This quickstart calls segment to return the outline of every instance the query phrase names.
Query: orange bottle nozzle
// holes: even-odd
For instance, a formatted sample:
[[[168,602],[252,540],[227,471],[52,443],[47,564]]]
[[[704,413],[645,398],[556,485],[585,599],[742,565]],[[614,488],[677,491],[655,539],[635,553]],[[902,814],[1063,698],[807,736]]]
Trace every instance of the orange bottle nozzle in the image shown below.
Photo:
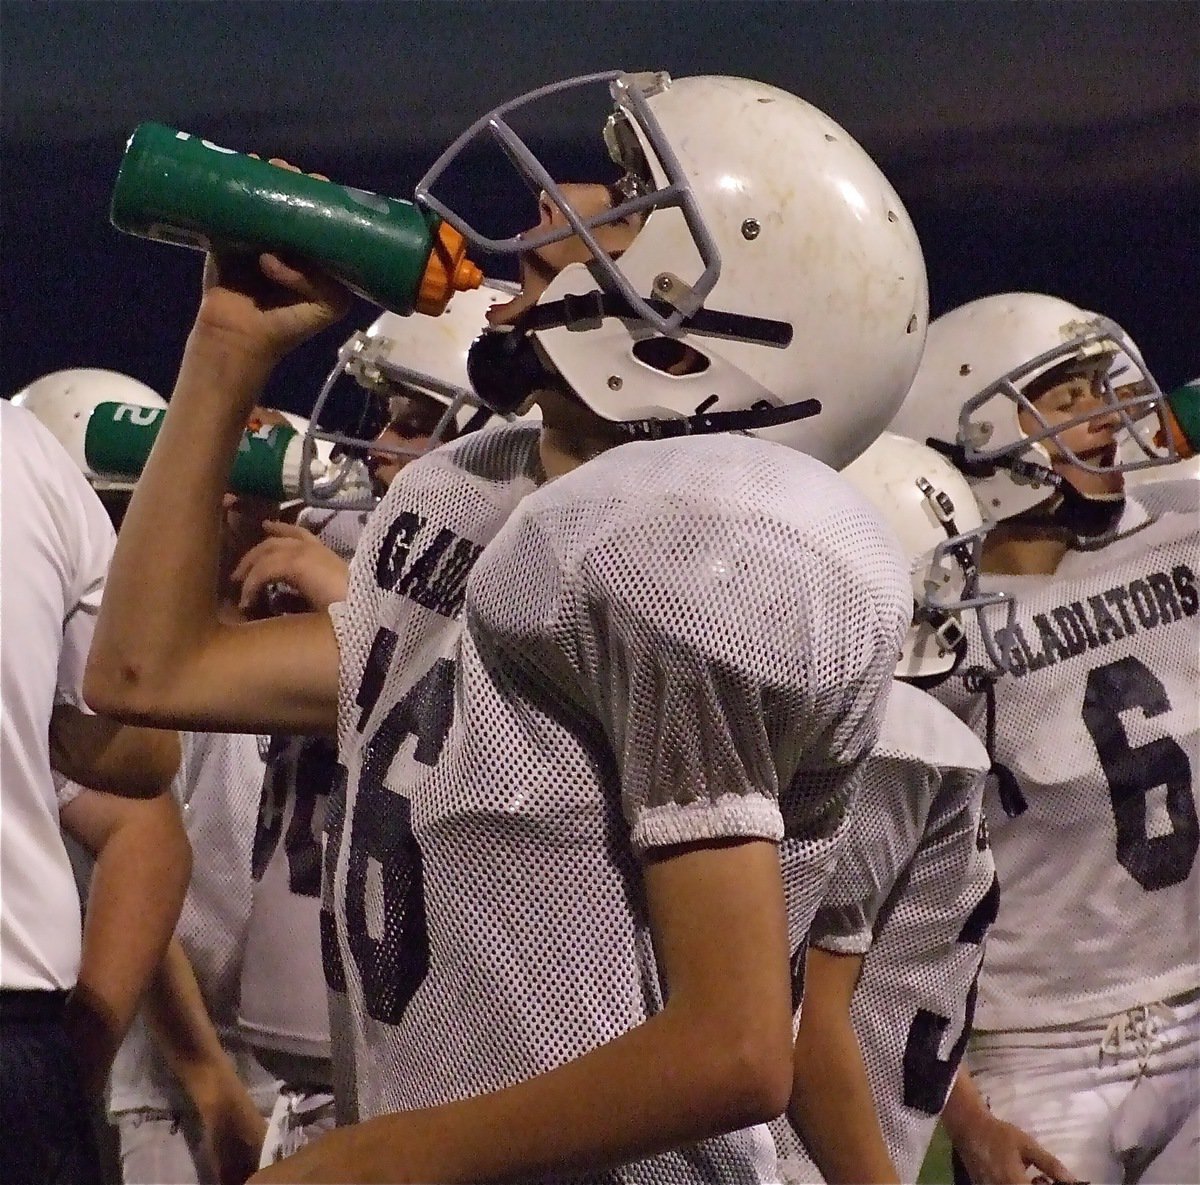
[[[1186,459],[1195,455],[1196,448],[1184,432],[1177,418],[1170,409],[1164,409],[1164,419],[1166,423],[1166,431],[1162,427],[1156,432],[1154,440],[1156,447],[1163,449],[1168,448],[1168,434],[1176,455],[1180,459]]]
[[[447,222],[441,221],[438,226],[429,258],[422,276],[414,306],[415,311],[429,315],[437,315],[443,312],[454,292],[477,289],[483,281],[483,272],[465,255],[466,245],[462,235]]]
[[[1194,380],[1166,394],[1160,409],[1164,427],[1160,427],[1154,438],[1157,447],[1165,449],[1170,441],[1178,459],[1188,459],[1200,452],[1200,382]]]

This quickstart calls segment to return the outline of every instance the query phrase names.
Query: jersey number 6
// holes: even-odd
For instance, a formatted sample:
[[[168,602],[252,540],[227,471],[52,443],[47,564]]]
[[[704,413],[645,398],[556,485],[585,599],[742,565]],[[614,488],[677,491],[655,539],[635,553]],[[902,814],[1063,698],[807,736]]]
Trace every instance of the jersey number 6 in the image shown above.
[[[347,871],[345,918],[347,941],[361,980],[365,1005],[370,1016],[386,1024],[398,1024],[429,969],[429,946],[421,852],[412,830],[410,800],[386,787],[385,778],[405,738],[416,737],[414,760],[429,767],[436,764],[452,722],[455,667],[450,659],[440,658],[388,711],[364,747],[351,830]],[[385,670],[397,642],[393,632],[381,629],[371,650],[359,693],[360,729],[367,723],[384,681]]]
[[[1108,784],[1116,830],[1117,860],[1144,889],[1151,891],[1181,883],[1188,877],[1200,845],[1200,828],[1192,784],[1192,772],[1186,751],[1169,735],[1132,748],[1120,717],[1122,712],[1139,708],[1146,719],[1170,711],[1171,705],[1162,682],[1137,658],[1127,657],[1092,670],[1088,675],[1081,716],[1095,745]],[[1161,834],[1147,835],[1147,793],[1161,786],[1165,787],[1165,807],[1172,829]]]

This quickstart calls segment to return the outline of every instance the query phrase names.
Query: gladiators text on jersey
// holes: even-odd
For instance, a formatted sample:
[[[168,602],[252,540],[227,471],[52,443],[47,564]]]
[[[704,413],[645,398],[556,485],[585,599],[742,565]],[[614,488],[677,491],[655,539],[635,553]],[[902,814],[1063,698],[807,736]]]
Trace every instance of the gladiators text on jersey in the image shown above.
[[[1088,597],[1083,601],[1073,601],[1033,615],[1028,628],[1019,621],[1009,630],[997,630],[997,639],[1008,658],[1010,672],[1019,678],[1062,660],[1072,659],[1121,639],[1195,615],[1200,605],[1195,573],[1189,566],[1179,563],[1168,572],[1155,572]]]
[[[376,577],[381,588],[410,598],[422,606],[450,619],[456,617],[462,606],[467,578],[483,548],[444,527],[437,529],[432,538],[417,540],[428,520],[413,512],[400,512],[392,523],[381,545],[376,566]]]

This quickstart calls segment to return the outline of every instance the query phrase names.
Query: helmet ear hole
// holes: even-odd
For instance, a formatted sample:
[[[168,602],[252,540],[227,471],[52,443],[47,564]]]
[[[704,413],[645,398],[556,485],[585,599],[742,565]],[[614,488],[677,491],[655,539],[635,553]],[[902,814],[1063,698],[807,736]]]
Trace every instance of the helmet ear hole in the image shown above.
[[[707,357],[694,348],[681,341],[661,336],[654,336],[637,341],[632,348],[633,355],[645,365],[666,374],[680,376],[702,373],[709,369],[710,363]]]

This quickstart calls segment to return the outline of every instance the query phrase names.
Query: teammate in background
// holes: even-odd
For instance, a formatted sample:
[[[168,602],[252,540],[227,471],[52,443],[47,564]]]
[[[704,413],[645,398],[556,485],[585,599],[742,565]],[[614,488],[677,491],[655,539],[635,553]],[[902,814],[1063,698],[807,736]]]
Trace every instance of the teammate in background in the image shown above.
[[[133,1023],[113,1063],[108,1102],[109,1118],[119,1130],[122,1178],[127,1185],[226,1181],[254,1171],[277,1084],[246,1048],[237,1030],[238,985],[251,901],[251,848],[264,772],[259,743],[255,736],[191,732],[183,734],[182,760],[172,787],[195,859],[170,954],[150,985],[145,1008]],[[94,470],[86,446],[88,420],[101,403],[119,403],[137,410],[166,408],[166,402],[147,386],[116,372],[84,368],[47,374],[13,398],[52,431],[101,498],[115,526],[120,526],[136,482]],[[223,565],[225,573],[261,535],[260,526],[270,507],[226,497]],[[280,422],[278,415],[258,408],[270,422]]]
[[[56,441],[29,412],[3,400],[0,404],[0,595],[4,614],[0,661],[0,762],[3,895],[0,901],[0,1128],[0,1177],[12,1185],[80,1185],[100,1180],[100,1156],[88,1121],[113,1057],[177,918],[191,859],[177,810],[164,792],[179,760],[178,739],[172,734],[123,726],[89,712],[80,694],[83,669],[112,547],[112,531],[102,507]],[[60,825],[97,856],[92,899],[81,929],[79,900]],[[55,776],[85,780],[99,789],[58,795]]]
[[[488,313],[498,302],[511,300],[516,287],[487,279],[479,288],[457,294],[445,311],[433,320],[406,318],[385,311],[366,330],[353,333],[339,350],[337,360],[319,392],[307,428],[313,452],[330,446],[364,455],[375,481],[372,495],[355,505],[338,492],[328,499],[310,485],[304,492],[307,505],[315,508],[372,510],[403,466],[441,444],[493,421],[493,413],[481,405],[471,388],[467,369],[470,347],[486,325]],[[337,430],[331,410],[340,398],[343,404],[342,420],[350,420],[351,429]],[[348,375],[354,384],[338,382]]]
[[[297,589],[305,606],[321,611],[345,598],[350,560],[368,516],[404,466],[440,445],[487,424],[504,420],[482,407],[471,389],[466,367],[470,346],[485,326],[488,309],[515,292],[488,280],[480,288],[459,294],[431,328],[427,320],[383,313],[366,329],[348,337],[316,400],[311,418],[299,425],[313,454],[331,449],[364,458],[373,482],[358,501],[346,489],[318,490],[311,480],[302,487],[306,506],[298,522],[273,521],[263,523],[267,538],[245,554],[232,575],[241,588],[240,604],[243,611],[264,610],[264,597],[274,584]],[[334,428],[329,407],[342,394],[337,382],[345,375],[354,378],[358,408],[350,412],[351,429]]]
[[[967,1053],[972,1082],[961,1076],[943,1118],[973,1180],[1011,1180],[1023,1170],[1014,1143],[1026,1131],[1053,1151],[1074,1175],[1093,1182],[1182,1181],[1193,1178],[1200,1153],[1200,933],[1195,924],[1200,883],[1197,772],[1200,761],[1196,627],[1197,485],[1189,481],[1159,481],[1126,492],[1117,437],[1136,423],[1147,457],[1162,421],[1157,388],[1133,345],[1114,323],[1046,295],[1010,294],[977,300],[938,319],[897,426],[957,456],[994,521],[984,553],[983,588],[1002,587],[1016,597],[1016,620],[971,633],[968,666],[985,667],[991,654],[1003,664],[997,677],[970,688],[950,683],[937,693],[987,739],[996,765],[985,803],[1002,893],[980,980],[975,1037]],[[1123,349],[1145,378],[1145,392],[1117,394],[1108,368]]]
[[[904,645],[879,739],[864,766],[863,786],[833,880],[813,924],[796,1048],[796,1089],[788,1118],[773,1125],[786,1181],[915,1181],[969,1036],[983,942],[997,905],[995,871],[982,814],[983,778],[990,762],[982,744],[967,727],[923,690],[952,676],[965,654],[964,617],[980,609],[977,556],[982,537],[980,514],[969,487],[950,463],[926,447],[887,432],[842,472],[890,522],[911,561],[914,618]],[[1066,1179],[1061,1166],[1043,1153],[1037,1165],[1056,1179]],[[821,1174],[816,1159],[838,1170]],[[815,1157],[818,1139],[831,1144]]]
[[[373,516],[352,564],[349,598],[330,612],[223,629],[207,593],[170,575],[215,563],[215,512],[239,425],[276,359],[344,309],[338,289],[274,257],[214,261],[168,416],[119,545],[112,602],[88,685],[97,702],[131,714],[291,732],[337,728],[347,793],[330,801],[324,886],[341,1127],[256,1180],[477,1180],[570,1175],[604,1181],[763,1181],[775,1174],[767,1120],[782,1111],[791,1089],[791,953],[800,950],[843,832],[861,761],[872,743],[912,601],[904,563],[876,514],[808,450],[840,466],[868,444],[901,400],[919,358],[926,306],[923,260],[904,206],[845,130],[789,94],[747,80],[612,74],[607,144],[625,173],[618,187],[559,185],[514,141],[513,154],[544,189],[541,226],[517,240],[525,286],[472,356],[472,385],[501,414],[538,402],[545,422],[475,433],[407,466]],[[197,523],[173,540],[165,578],[148,589],[136,578],[167,514]],[[805,872],[784,886],[776,847],[786,833]]]
[[[240,976],[237,1025],[258,1061],[279,1079],[279,1087],[255,1167],[275,1162],[333,1126],[334,1116],[329,1044],[329,1012],[321,960],[319,920],[321,849],[327,803],[338,776],[336,748],[331,738],[275,735],[270,738],[253,845],[252,867],[253,891]],[[293,536],[271,537],[243,556],[232,577],[240,584],[243,607],[255,612],[262,603],[264,591],[280,587],[284,578],[301,592],[312,587],[293,563],[279,566],[256,588],[238,578],[256,552],[269,548],[269,558],[254,565],[254,574],[262,573],[282,547],[303,553],[300,567],[312,568],[315,555],[335,562],[335,572],[344,573],[366,516],[364,511],[302,511],[293,531],[311,541],[311,548]]]

